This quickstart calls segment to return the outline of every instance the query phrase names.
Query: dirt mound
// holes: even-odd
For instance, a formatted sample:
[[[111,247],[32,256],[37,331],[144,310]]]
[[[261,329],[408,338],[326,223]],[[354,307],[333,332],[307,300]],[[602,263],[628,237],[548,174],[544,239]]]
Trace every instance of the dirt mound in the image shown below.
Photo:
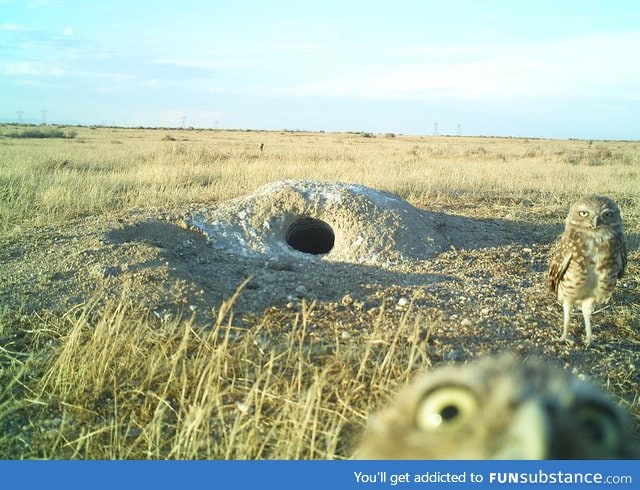
[[[359,185],[334,182],[283,180],[263,186],[250,195],[232,200],[214,209],[202,209],[185,219],[188,224],[205,235],[215,248],[248,257],[264,255],[275,257],[295,255],[300,258],[322,255],[325,260],[375,265],[386,265],[432,257],[450,246],[447,238],[441,233],[435,216],[412,206],[398,196]]]

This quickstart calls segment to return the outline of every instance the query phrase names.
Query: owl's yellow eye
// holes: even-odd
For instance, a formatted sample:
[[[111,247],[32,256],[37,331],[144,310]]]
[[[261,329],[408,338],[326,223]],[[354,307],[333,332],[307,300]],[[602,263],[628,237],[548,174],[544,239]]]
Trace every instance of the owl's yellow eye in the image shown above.
[[[589,212],[585,210],[582,210],[578,212],[579,216],[583,217],[587,217],[589,214]]]
[[[469,418],[472,414],[476,412],[478,407],[478,401],[474,393],[465,387],[457,386],[439,387],[428,393],[423,399],[419,405],[416,414],[416,423],[422,430],[443,430],[456,428]]]
[[[588,438],[591,443],[607,450],[615,449],[618,445],[621,437],[620,426],[617,418],[610,411],[603,407],[596,405],[587,405],[576,411],[576,418],[577,430],[581,432]]]

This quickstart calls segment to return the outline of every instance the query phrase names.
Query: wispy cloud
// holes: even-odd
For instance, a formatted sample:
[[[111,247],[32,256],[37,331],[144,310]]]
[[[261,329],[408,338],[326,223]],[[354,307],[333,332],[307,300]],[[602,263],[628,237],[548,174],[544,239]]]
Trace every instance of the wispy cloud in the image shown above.
[[[65,75],[66,71],[64,68],[44,62],[37,62],[24,61],[20,62],[11,62],[4,65],[4,74],[11,76],[31,76],[42,77],[49,76],[60,77]]]
[[[59,0],[29,0],[27,3],[27,7],[31,9],[36,9],[45,8],[53,6],[62,6],[63,2]]]
[[[225,113],[221,111],[216,111],[198,110],[185,112],[179,109],[170,109],[158,112],[154,114],[155,120],[159,121],[159,125],[166,126],[179,126],[184,121],[185,126],[202,127],[216,127],[220,120],[224,119]]]
[[[207,71],[211,71],[223,69],[244,68],[251,68],[264,64],[257,59],[229,59],[211,58],[205,52],[201,56],[197,57],[190,56],[180,57],[165,57],[152,59],[148,64],[169,67],[180,69],[193,69]]]
[[[29,79],[31,80],[18,80],[16,81],[16,85],[25,87],[36,88],[41,88],[46,86],[46,84],[41,81],[35,80]]]
[[[636,98],[640,96],[640,60],[630,54],[640,51],[640,30],[626,33],[564,39],[543,43],[500,44],[467,46],[410,46],[387,49],[387,62],[374,65],[358,66],[351,70],[289,88],[284,91],[291,95],[330,95],[393,98],[457,97],[464,98],[493,97],[519,97],[596,96],[613,95]]]
[[[4,24],[0,24],[0,31],[19,32],[23,32],[32,30],[31,28],[25,25],[21,24],[7,23],[2,23]]]

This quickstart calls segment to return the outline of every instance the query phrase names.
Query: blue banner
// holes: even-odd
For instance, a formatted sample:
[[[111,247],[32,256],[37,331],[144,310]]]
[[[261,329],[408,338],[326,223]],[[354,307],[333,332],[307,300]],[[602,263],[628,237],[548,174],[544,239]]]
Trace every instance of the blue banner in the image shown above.
[[[132,489],[150,488],[154,490],[169,489],[266,489],[264,488],[318,490],[354,489],[361,490],[404,489],[473,489],[492,488],[501,489],[524,488],[594,488],[602,486],[631,489],[640,488],[640,462],[636,461],[0,461],[0,489],[63,489],[67,490]]]

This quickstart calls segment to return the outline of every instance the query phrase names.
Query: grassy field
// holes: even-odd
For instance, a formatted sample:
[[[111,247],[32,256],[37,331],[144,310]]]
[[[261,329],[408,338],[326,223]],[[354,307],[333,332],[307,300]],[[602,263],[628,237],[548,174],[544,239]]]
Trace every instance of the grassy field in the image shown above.
[[[0,307],[0,458],[278,458],[283,459],[348,458],[368,415],[419,370],[442,362],[442,356],[426,349],[424,328],[444,328],[438,316],[410,308],[398,312],[380,305],[363,335],[352,336],[364,321],[358,306],[345,301],[342,317],[330,316],[326,305],[303,301],[291,308],[274,308],[254,313],[251,328],[240,328],[233,314],[234,295],[216,309],[216,320],[206,329],[187,315],[157,321],[149,309],[125,295],[105,304],[99,292],[65,312],[31,307],[8,299]],[[286,178],[350,181],[397,194],[416,206],[478,219],[498,219],[559,228],[570,202],[590,192],[614,197],[622,209],[629,241],[630,261],[623,307],[616,310],[613,320],[618,331],[633,338],[628,365],[612,368],[611,380],[599,375],[598,380],[636,415],[640,417],[640,394],[637,386],[640,319],[640,272],[637,265],[640,230],[640,142],[622,142],[352,134],[91,128],[75,128],[63,138],[16,138],[18,127],[0,126],[0,248],[42,239],[50,229],[73,226],[78,219],[139,211],[150,212],[219,202],[249,193],[265,183]],[[0,266],[15,258],[2,255]]]
[[[134,207],[166,207],[195,202],[214,202],[242,195],[268,182],[288,178],[307,178],[353,182],[393,192],[413,203],[442,202],[463,198],[471,203],[489,201],[491,213],[495,203],[531,201],[538,207],[564,206],[574,197],[587,193],[603,193],[621,200],[623,205],[633,205],[637,192],[640,143],[473,138],[388,136],[366,137],[356,134],[139,130],[81,128],[74,139],[0,139],[1,232],[10,233],[16,226],[49,224],[79,216]],[[259,143],[266,145],[261,153]]]

